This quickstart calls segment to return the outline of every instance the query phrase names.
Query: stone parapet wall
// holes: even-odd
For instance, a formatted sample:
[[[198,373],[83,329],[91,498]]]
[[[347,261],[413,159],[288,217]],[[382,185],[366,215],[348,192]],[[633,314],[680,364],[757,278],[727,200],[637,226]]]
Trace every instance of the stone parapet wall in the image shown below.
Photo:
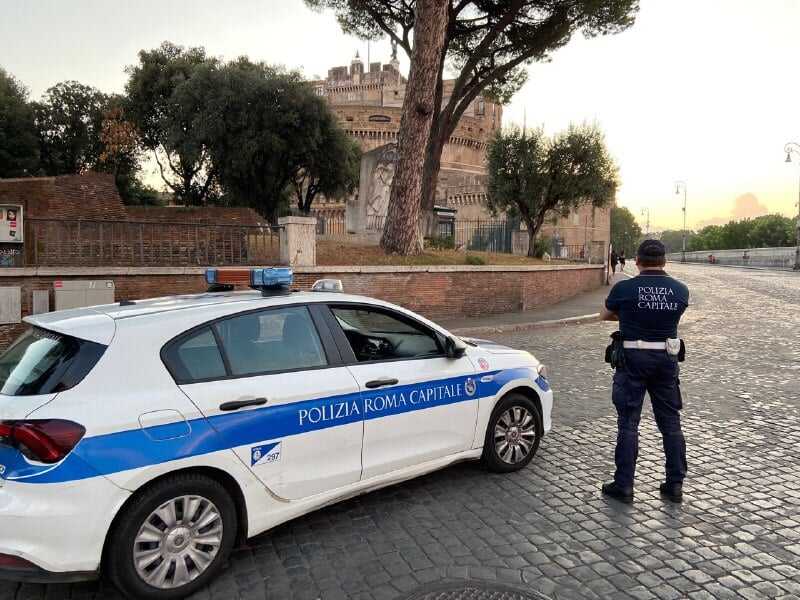
[[[295,269],[296,288],[307,289],[319,278],[341,278],[346,292],[371,296],[401,305],[432,319],[477,316],[523,310],[549,305],[602,285],[604,273],[602,267],[578,265],[574,266],[462,266],[397,267],[387,266],[363,267],[313,267]],[[0,269],[0,287],[16,286],[21,288],[22,316],[31,315],[33,290],[50,290],[50,306],[53,306],[53,283],[60,280],[113,279],[116,291],[116,300],[131,300],[175,294],[198,293],[205,291],[204,269],[195,267],[173,268],[99,267],[95,268],[41,268]],[[4,349],[25,327],[24,323],[0,325],[0,349]]]

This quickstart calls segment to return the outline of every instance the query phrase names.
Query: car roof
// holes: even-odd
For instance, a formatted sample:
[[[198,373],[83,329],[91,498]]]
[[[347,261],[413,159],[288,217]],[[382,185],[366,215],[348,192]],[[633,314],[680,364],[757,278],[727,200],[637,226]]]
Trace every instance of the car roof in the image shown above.
[[[384,306],[393,306],[388,303],[372,298],[348,294],[327,292],[290,292],[285,294],[265,295],[258,291],[209,292],[197,294],[169,296],[65,310],[28,316],[24,320],[31,324],[64,334],[108,345],[113,338],[118,320],[150,317],[154,318],[177,311],[191,311],[212,307],[225,308],[230,307],[232,313],[253,308],[276,306],[287,304],[322,302],[358,302]]]

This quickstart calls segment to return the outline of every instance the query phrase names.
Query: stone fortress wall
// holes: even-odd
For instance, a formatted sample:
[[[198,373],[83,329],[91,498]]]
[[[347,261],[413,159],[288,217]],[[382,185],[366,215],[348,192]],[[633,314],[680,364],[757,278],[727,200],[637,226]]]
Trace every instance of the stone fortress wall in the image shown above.
[[[350,65],[330,68],[325,79],[312,82],[317,94],[326,98],[345,132],[356,140],[365,154],[366,167],[362,163],[361,188],[369,188],[345,200],[321,198],[315,202],[314,212],[327,218],[339,211],[365,211],[364,203],[375,204],[375,178],[371,170],[381,163],[370,156],[380,149],[390,150],[397,140],[407,81],[400,72],[396,54],[387,65],[377,61],[365,65],[357,54]],[[503,106],[480,96],[468,107],[443,151],[440,174],[437,183],[437,205],[457,209],[457,221],[475,221],[493,218],[486,205],[486,151],[492,136],[502,127]],[[542,235],[560,240],[563,245],[578,245],[599,240],[609,240],[610,214],[609,209],[596,209],[586,206],[565,217],[558,215],[546,223],[542,230]],[[392,169],[389,175],[378,173],[379,187],[385,192],[393,174]],[[443,91],[445,104],[449,98],[456,80],[445,80]],[[359,223],[382,223],[366,214],[362,214]],[[385,206],[388,197],[377,203]],[[519,237],[526,245],[527,239],[524,235]],[[355,222],[351,215],[350,226]]]
[[[331,68],[325,79],[312,82],[317,94],[327,99],[344,130],[359,143],[362,151],[366,153],[389,144],[396,144],[407,80],[399,72],[399,63],[395,57],[387,64],[372,62],[366,67],[357,54],[350,65]],[[502,106],[480,96],[471,103],[443,151],[441,169],[437,185],[437,204],[458,207],[460,217],[475,219],[489,217],[482,200],[485,196],[486,152],[489,139],[502,125]],[[444,84],[444,102],[448,102],[455,80],[446,80]],[[467,189],[477,189],[478,193],[464,194]],[[321,199],[320,205],[337,201]]]

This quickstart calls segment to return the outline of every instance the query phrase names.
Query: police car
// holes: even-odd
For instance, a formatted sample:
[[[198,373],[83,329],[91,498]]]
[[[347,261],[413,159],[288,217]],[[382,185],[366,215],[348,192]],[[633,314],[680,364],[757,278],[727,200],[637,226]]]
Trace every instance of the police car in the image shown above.
[[[438,469],[458,461],[481,458],[491,471],[510,472],[529,464],[551,422],[552,395],[543,366],[529,353],[478,340],[462,340],[415,313],[379,300],[343,294],[338,281],[319,281],[310,292],[290,291],[291,273],[287,268],[208,270],[209,293],[125,302],[26,317],[30,327],[0,358],[0,578],[46,582],[93,578],[103,571],[124,593],[135,598],[179,598],[206,584],[222,566],[234,544],[319,507]],[[254,291],[232,291],[233,284],[248,283]]]

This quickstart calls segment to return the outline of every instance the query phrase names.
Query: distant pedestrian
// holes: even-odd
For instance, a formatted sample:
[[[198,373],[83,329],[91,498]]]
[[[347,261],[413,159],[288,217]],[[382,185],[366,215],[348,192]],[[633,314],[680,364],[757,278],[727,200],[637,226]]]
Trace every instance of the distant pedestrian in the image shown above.
[[[610,263],[612,271],[613,276],[616,272],[617,265],[619,261],[619,257],[616,252],[615,250],[612,250],[610,258]]]
[[[625,273],[625,267],[626,261],[625,250],[623,249],[620,254],[619,256],[619,260],[621,272]]]

